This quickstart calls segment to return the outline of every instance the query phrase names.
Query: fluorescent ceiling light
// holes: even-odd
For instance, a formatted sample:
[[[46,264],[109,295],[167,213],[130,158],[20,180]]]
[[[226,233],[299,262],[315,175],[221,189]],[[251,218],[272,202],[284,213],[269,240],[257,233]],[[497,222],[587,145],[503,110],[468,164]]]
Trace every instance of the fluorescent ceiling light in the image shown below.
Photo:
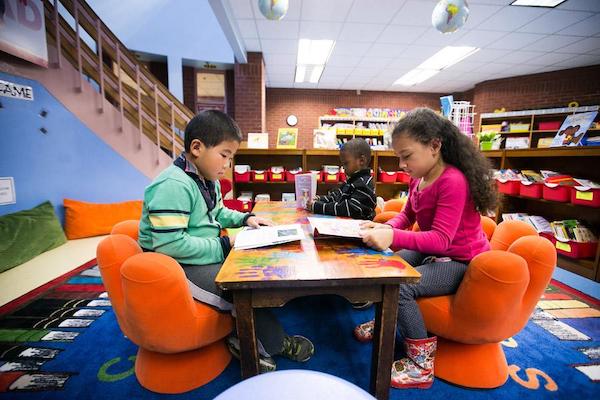
[[[312,83],[318,83],[322,74],[324,67],[324,65],[318,65],[313,67],[312,72],[311,71],[309,82]]]
[[[509,5],[514,6],[523,6],[540,7],[544,7],[553,8],[567,0],[515,0]]]
[[[302,65],[298,65],[296,66],[295,77],[295,81],[296,83],[300,83],[304,81],[306,73],[306,66]]]
[[[300,39],[298,49],[297,64],[324,65],[327,61],[335,44],[335,40],[320,40]]]
[[[459,62],[480,50],[480,48],[464,46],[457,47],[451,46],[447,46],[426,60],[414,69],[410,71],[394,82],[394,85],[413,86],[426,80],[432,77],[441,71]]]

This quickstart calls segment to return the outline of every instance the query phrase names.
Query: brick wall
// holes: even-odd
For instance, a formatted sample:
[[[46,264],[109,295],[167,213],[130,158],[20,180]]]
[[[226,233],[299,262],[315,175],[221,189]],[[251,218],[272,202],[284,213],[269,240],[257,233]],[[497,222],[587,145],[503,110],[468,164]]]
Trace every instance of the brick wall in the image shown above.
[[[472,103],[476,105],[475,109],[478,114],[492,112],[496,109],[505,108],[506,111],[547,108],[565,107],[572,101],[578,102],[580,106],[600,104],[600,65],[523,76],[483,82],[476,85],[472,92]],[[476,118],[477,132],[480,118]],[[464,96],[469,97],[468,92],[464,92]]]
[[[265,132],[265,117],[266,113],[265,102],[265,93],[266,89],[265,84],[264,65],[262,53],[249,52],[248,55],[248,63],[244,64],[235,64],[234,69],[234,91],[235,95],[234,108],[234,114],[239,125],[246,138],[248,132]]]
[[[298,117],[297,127],[299,131],[298,148],[303,149],[311,149],[313,146],[312,131],[319,126],[319,117],[327,114],[330,109],[340,107],[386,108],[409,109],[422,106],[439,109],[439,97],[444,94],[424,93],[411,93],[368,91],[362,91],[359,96],[356,91],[346,90],[300,89],[266,88],[266,130],[270,133],[269,142],[270,147],[275,147],[278,128],[287,127],[286,119],[288,115],[293,114]]]

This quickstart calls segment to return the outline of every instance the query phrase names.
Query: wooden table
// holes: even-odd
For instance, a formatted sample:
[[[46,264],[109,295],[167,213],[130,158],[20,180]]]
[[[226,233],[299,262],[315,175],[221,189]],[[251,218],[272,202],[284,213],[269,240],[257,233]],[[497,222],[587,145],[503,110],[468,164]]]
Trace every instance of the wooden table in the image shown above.
[[[216,278],[217,285],[223,289],[232,291],[237,316],[236,321],[240,345],[242,378],[247,378],[259,374],[258,354],[255,331],[254,308],[269,307],[280,307],[293,298],[310,295],[331,294],[341,295],[352,302],[372,301],[376,303],[375,328],[373,346],[370,391],[379,399],[387,399],[389,394],[398,305],[399,283],[417,283],[421,275],[400,257],[394,254],[379,252],[360,246],[358,242],[336,239],[319,239],[315,241],[308,232],[308,212],[280,202],[259,202],[253,212],[259,216],[271,219],[277,224],[302,223],[308,233],[303,241],[273,247],[249,250],[232,250]],[[351,331],[353,326],[340,327]]]

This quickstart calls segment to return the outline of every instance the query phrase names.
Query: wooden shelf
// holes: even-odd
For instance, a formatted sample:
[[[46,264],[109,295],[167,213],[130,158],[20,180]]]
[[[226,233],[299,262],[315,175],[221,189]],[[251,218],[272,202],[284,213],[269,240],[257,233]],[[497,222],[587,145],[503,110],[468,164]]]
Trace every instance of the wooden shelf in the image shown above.
[[[578,147],[568,147],[546,148],[516,149],[510,150],[504,150],[506,157],[600,157],[600,146],[580,146]]]
[[[543,203],[547,203],[549,204],[575,208],[591,212],[600,212],[600,209],[595,207],[591,207],[583,205],[577,204],[573,204],[569,202],[559,202],[545,199],[541,198],[535,198],[517,195],[512,195],[504,193],[498,193],[505,196],[517,198],[532,201]]]
[[[244,148],[237,151],[236,155],[261,155],[276,156],[280,155],[283,156],[296,155],[301,156],[304,154],[304,150],[298,149],[254,149]]]
[[[490,158],[503,157],[503,150],[484,150],[486,151],[480,151],[484,154],[483,155]]]
[[[594,260],[590,259],[574,259],[558,254],[557,265],[562,268],[579,275],[587,278],[593,280],[595,279],[595,264]]]

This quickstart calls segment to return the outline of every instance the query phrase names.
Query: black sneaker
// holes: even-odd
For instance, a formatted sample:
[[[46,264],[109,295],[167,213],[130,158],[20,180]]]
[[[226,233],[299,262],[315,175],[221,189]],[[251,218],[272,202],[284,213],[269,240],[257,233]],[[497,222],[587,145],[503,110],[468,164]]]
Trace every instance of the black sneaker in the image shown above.
[[[309,360],[314,353],[314,346],[312,342],[308,339],[304,337],[299,335],[289,336],[285,335],[283,342],[283,348],[280,354],[294,361],[305,362]]]
[[[368,302],[352,303],[352,307],[355,309],[360,310],[366,309],[372,306],[374,302],[370,301],[366,301]]]
[[[259,353],[259,369],[260,373],[264,373],[274,371],[276,370],[276,362],[272,357],[268,357],[263,355]],[[229,350],[233,356],[239,360],[240,359],[239,340],[236,336],[229,336],[226,341]]]

